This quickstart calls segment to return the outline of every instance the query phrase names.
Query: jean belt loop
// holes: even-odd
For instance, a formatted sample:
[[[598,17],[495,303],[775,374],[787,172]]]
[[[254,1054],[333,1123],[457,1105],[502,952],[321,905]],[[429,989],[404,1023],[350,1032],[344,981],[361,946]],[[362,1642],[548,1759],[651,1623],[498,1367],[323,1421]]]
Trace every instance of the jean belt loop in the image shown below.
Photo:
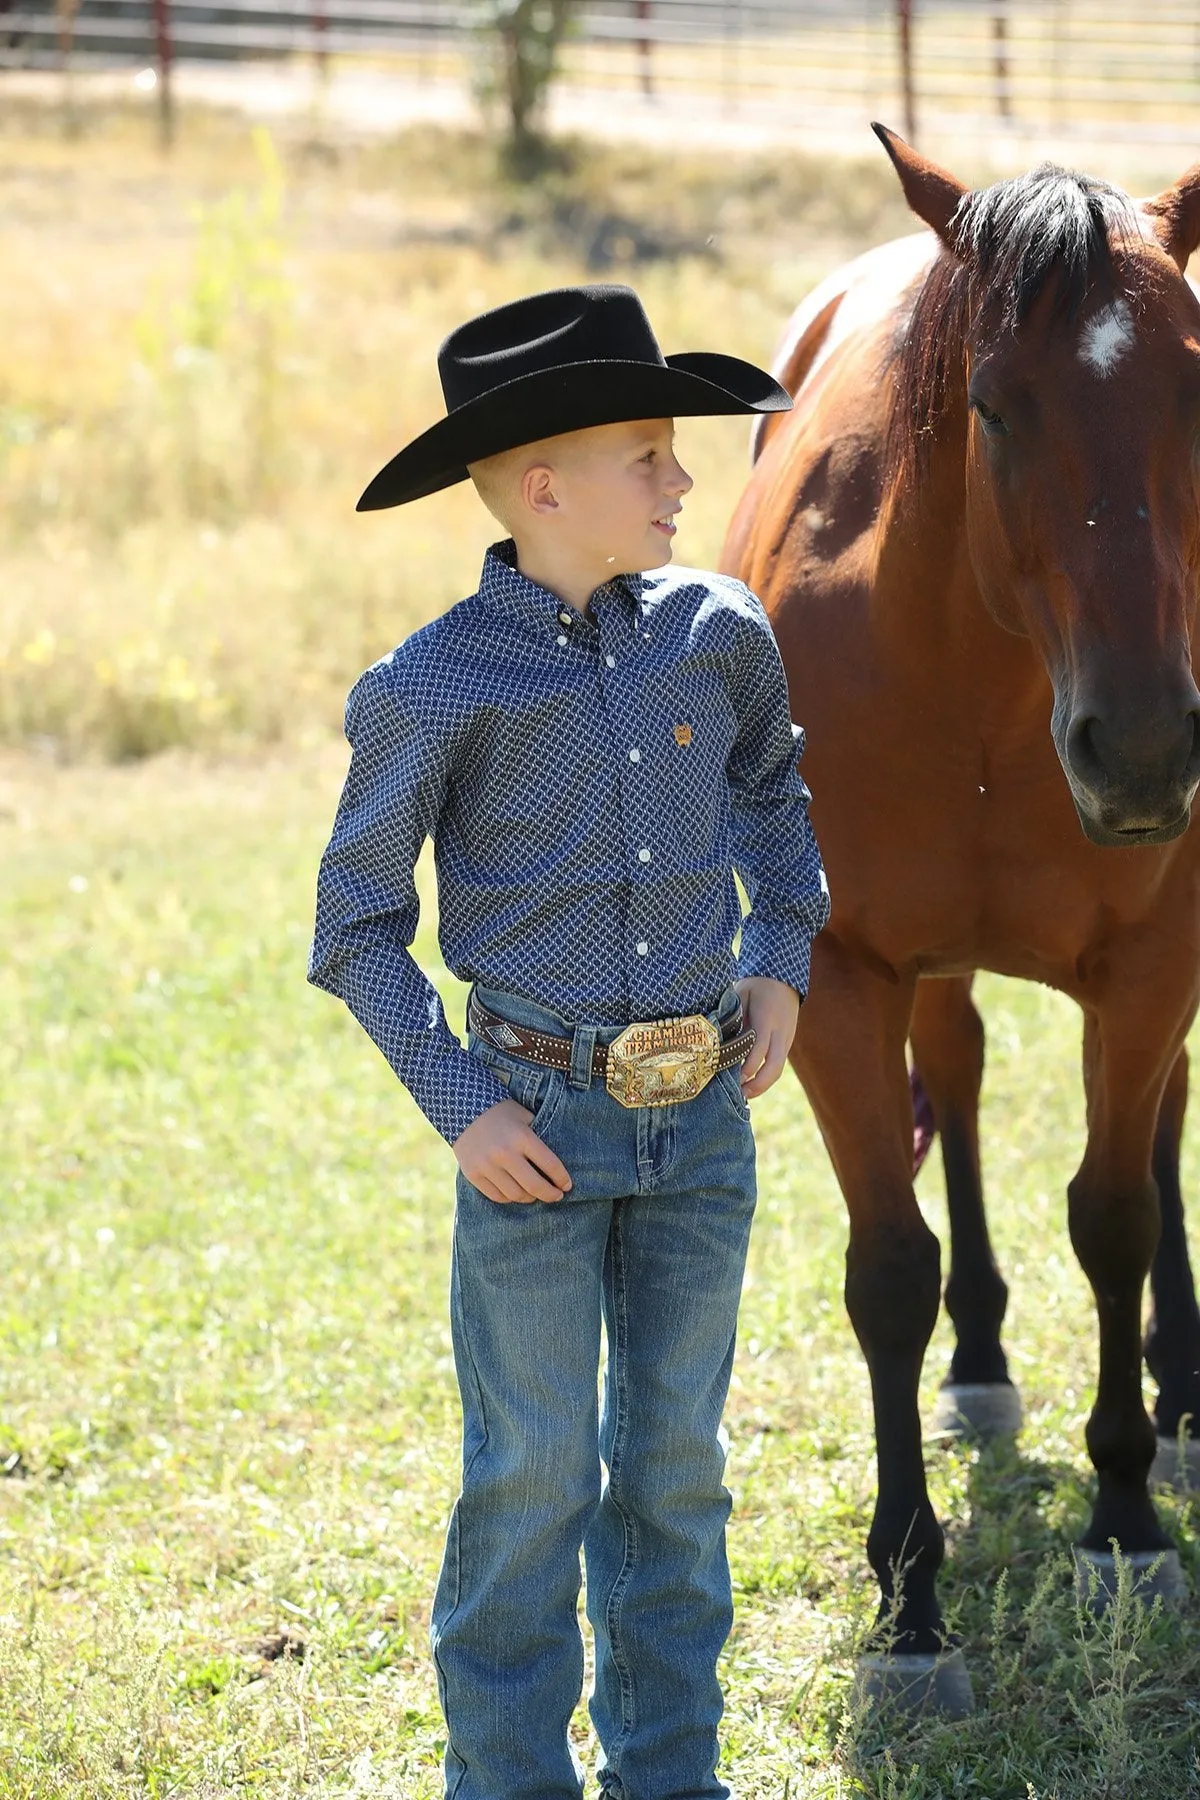
[[[568,1079],[571,1086],[577,1088],[586,1088],[591,1084],[593,1054],[598,1030],[595,1026],[580,1023],[575,1025],[572,1038],[571,1062]]]

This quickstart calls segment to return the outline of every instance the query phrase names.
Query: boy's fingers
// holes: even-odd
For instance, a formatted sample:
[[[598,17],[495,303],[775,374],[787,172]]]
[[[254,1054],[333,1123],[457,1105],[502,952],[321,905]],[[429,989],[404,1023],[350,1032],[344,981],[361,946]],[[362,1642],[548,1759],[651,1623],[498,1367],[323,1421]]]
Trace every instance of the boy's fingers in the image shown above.
[[[467,1177],[483,1196],[495,1204],[506,1204],[505,1197],[487,1177],[480,1175],[476,1177]]]
[[[524,1149],[513,1145],[507,1153],[506,1175],[521,1190],[516,1197],[519,1201],[561,1201],[561,1193],[525,1155]]]
[[[569,1172],[552,1150],[530,1129],[528,1133],[528,1143],[523,1147],[526,1158],[563,1191],[570,1189],[572,1182]]]
[[[769,1055],[773,1039],[773,1035],[759,1030],[743,1065],[743,1075],[755,1075],[765,1064]]]
[[[550,1203],[557,1201],[562,1197],[559,1189],[541,1173],[529,1159],[522,1155],[514,1169],[514,1178],[522,1189],[521,1199]]]
[[[744,1087],[758,1073],[765,1063],[769,1054],[771,1041],[769,1034],[759,1031],[739,1072]]]
[[[530,1130],[521,1132],[498,1151],[490,1169],[492,1178],[500,1189],[502,1200],[507,1203],[521,1203],[554,1202],[561,1198],[560,1187],[547,1179],[530,1153],[530,1147],[540,1153],[539,1159],[561,1168],[561,1164]]]
[[[780,1033],[772,1033],[767,1040],[765,1054],[760,1064],[753,1071],[747,1080],[744,1067],[742,1082],[743,1093],[750,1097],[754,1097],[768,1089],[780,1075],[786,1056],[786,1050]]]
[[[505,1166],[498,1164],[492,1164],[486,1187],[482,1182],[475,1183],[492,1199],[501,1204],[519,1203],[530,1198],[523,1191],[519,1182]],[[488,1192],[489,1187],[494,1191]]]

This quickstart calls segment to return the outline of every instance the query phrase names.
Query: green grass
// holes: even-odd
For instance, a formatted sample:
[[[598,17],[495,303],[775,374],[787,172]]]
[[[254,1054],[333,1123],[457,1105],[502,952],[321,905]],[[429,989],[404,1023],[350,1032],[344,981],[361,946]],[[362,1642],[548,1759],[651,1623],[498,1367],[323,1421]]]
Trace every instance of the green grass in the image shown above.
[[[173,755],[121,769],[64,769],[18,756],[0,765],[0,927],[8,952],[0,978],[4,1285],[0,1327],[0,1659],[0,1796],[7,1800],[185,1795],[364,1795],[434,1800],[441,1729],[425,1641],[428,1606],[457,1471],[457,1415],[445,1307],[453,1160],[346,1013],[303,982],[315,870],[345,765],[328,747],[213,766]],[[982,982],[990,1039],[985,1128],[994,1231],[1014,1295],[1007,1341],[1029,1414],[1017,1451],[929,1450],[931,1484],[950,1537],[943,1596],[966,1645],[982,1710],[956,1727],[860,1719],[848,1705],[849,1669],[873,1602],[863,1547],[874,1482],[866,1381],[841,1302],[844,1209],[791,1072],[755,1106],[761,1196],[728,1416],[737,1622],[725,1664],[727,1764],[741,1800],[823,1797],[1171,1800],[1200,1793],[1198,1610],[1148,1619],[1134,1606],[1098,1626],[1075,1613],[1067,1555],[1089,1505],[1083,1430],[1094,1376],[1094,1313],[1066,1239],[1063,1191],[1081,1145],[1077,1031],[1070,1007],[1038,989]],[[464,993],[439,966],[429,863],[421,863],[424,915],[417,949],[460,1024]],[[1200,1573],[1194,1506],[1163,1499],[1193,1581]],[[943,1325],[927,1362],[927,1406],[948,1355]],[[920,1187],[931,1221],[942,1228],[940,1181],[931,1167]]]

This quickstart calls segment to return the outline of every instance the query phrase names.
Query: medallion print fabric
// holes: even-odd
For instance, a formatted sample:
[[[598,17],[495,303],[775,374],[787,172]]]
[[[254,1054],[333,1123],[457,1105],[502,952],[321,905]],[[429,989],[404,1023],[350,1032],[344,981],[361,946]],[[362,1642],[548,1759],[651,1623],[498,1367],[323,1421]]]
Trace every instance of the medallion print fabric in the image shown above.
[[[784,668],[761,602],[736,579],[680,567],[622,576],[601,586],[582,613],[519,572],[509,539],[487,551],[478,591],[417,631],[360,677],[346,703],[350,767],[320,871],[309,980],[343,998],[436,1129],[450,1142],[508,1091],[450,1032],[437,991],[410,954],[419,916],[413,868],[426,836],[434,838],[441,954],[456,978],[524,996],[569,1021],[611,1025],[703,1011],[739,976],[765,975],[807,990],[812,939],[829,917],[828,889],[808,814],[810,794],[798,770],[804,733],[790,721]],[[732,870],[742,878],[752,909],[743,920]]]

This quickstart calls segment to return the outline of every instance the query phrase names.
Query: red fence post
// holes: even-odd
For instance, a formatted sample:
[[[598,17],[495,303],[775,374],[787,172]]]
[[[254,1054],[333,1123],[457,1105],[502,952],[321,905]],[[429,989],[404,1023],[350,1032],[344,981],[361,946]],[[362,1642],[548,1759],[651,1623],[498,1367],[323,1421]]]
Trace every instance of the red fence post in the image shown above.
[[[644,31],[639,38],[639,56],[642,90],[645,96],[652,97],[654,91],[651,64],[651,43],[648,31]],[[651,14],[651,0],[635,0],[635,9],[638,22],[645,27],[649,25]]]
[[[153,0],[153,6],[157,61],[160,131],[161,142],[164,149],[172,145],[174,132],[174,117],[172,95],[172,52],[170,0]]]
[[[77,12],[79,0],[57,0],[57,12],[59,63],[62,76],[63,115],[64,131],[69,136],[73,134],[76,123],[73,98],[72,73],[71,65]]]
[[[912,17],[912,0],[897,0],[899,35],[899,45],[906,134],[909,141],[915,143],[917,132],[915,90],[913,70]]]
[[[1009,74],[1006,6],[1008,0],[997,0],[993,18],[994,59],[997,105],[1000,116],[1007,121],[1012,115]]]
[[[328,72],[327,14],[324,0],[314,0],[313,23],[314,29],[316,70],[319,84],[323,88]]]

